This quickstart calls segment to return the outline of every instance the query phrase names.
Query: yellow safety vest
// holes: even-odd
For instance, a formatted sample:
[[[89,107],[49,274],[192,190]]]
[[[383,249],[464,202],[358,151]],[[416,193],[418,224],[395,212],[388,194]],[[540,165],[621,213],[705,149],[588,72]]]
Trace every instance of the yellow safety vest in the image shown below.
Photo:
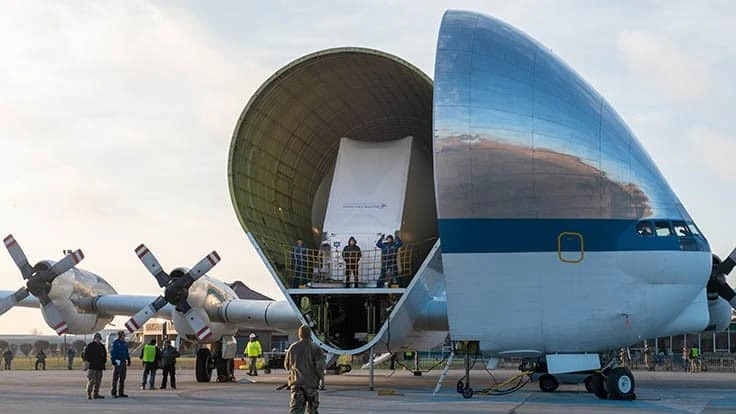
[[[153,362],[155,361],[156,351],[156,345],[147,344],[144,346],[143,353],[143,362]]]
[[[260,342],[257,340],[253,341],[249,341],[245,350],[246,356],[251,357],[257,357],[261,355],[262,354],[262,350]]]

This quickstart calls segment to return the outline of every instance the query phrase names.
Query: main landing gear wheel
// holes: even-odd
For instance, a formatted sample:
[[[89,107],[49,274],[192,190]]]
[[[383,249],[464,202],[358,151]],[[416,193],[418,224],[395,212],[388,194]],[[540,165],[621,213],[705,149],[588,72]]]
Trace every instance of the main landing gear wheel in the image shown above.
[[[465,399],[469,399],[472,398],[473,394],[473,389],[469,387],[463,390],[462,394]]]
[[[585,388],[588,393],[593,393],[593,389],[591,384],[592,380],[592,376],[587,376],[584,381]]]
[[[538,380],[541,391],[546,392],[553,392],[558,388],[559,384],[555,377],[549,374],[543,374]]]
[[[628,400],[632,400],[636,398],[635,392],[635,381],[633,375],[629,369],[624,367],[618,367],[613,369],[612,369],[606,378],[606,387],[609,394],[609,398],[613,399]]]
[[[605,387],[604,383],[605,383],[603,375],[599,373],[597,373],[590,376],[590,386],[593,393],[600,399],[607,399],[608,393]]]
[[[198,350],[196,358],[196,367],[195,374],[197,382],[210,382],[212,373],[214,366],[211,356],[210,350],[206,348],[202,348]]]

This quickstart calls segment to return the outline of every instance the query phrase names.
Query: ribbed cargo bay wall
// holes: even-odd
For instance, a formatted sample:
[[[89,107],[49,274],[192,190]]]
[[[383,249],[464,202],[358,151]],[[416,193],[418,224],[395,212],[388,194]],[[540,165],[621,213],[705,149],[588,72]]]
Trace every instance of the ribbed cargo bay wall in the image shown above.
[[[377,50],[354,48],[339,48],[317,52],[298,59],[278,71],[262,85],[249,101],[238,120],[231,143],[228,170],[230,193],[236,213],[245,231],[250,232],[276,270],[283,274],[287,250],[298,237],[314,248],[320,240],[329,186],[335,165],[341,136],[364,141],[384,141],[413,136],[427,170],[424,179],[408,183],[406,209],[421,209],[420,220],[407,220],[401,227],[407,243],[420,243],[437,236],[436,215],[432,172],[432,110],[433,82],[420,70],[399,58]],[[415,266],[419,266],[425,257],[416,257]],[[404,211],[404,217],[413,217],[409,211]]]

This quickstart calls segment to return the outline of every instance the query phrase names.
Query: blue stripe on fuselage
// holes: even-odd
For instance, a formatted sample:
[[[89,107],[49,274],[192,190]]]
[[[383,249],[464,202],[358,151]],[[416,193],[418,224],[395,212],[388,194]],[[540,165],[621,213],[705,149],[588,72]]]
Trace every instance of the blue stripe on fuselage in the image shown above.
[[[635,229],[639,220],[601,219],[439,219],[439,227],[443,253],[487,253],[520,252],[558,252],[558,236],[563,232],[578,233],[583,236],[584,251],[711,251],[707,242],[701,235],[682,238],[673,235],[668,237],[640,236]]]

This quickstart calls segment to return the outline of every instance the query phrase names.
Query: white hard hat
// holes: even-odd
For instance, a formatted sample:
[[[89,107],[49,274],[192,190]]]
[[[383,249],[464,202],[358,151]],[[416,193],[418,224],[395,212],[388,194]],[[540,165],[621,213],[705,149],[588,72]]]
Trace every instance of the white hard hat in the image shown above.
[[[257,336],[253,333],[251,333],[249,336],[250,339],[253,339]]]

